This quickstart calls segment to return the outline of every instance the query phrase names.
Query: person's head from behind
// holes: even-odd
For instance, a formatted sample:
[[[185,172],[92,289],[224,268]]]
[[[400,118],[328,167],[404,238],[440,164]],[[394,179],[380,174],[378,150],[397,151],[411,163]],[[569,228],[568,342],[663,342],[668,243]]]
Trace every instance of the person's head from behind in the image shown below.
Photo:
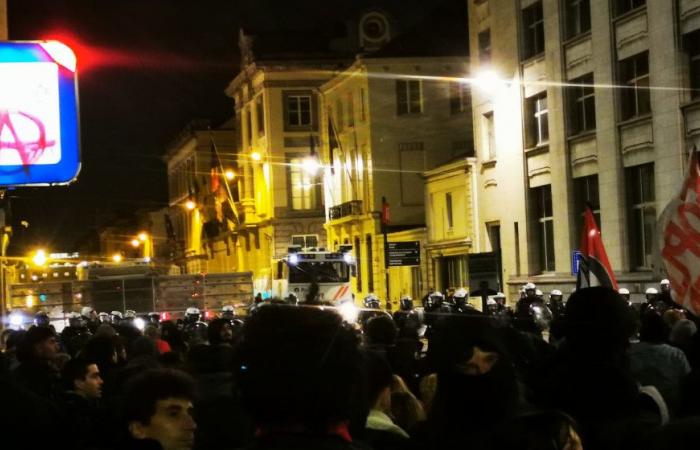
[[[509,420],[492,435],[488,448],[495,450],[582,450],[583,446],[574,420],[564,413],[557,411],[538,411],[517,416]]]
[[[643,316],[641,320],[640,339],[642,341],[654,344],[660,344],[665,342],[668,338],[670,331],[669,327],[664,321],[662,317],[658,312],[649,309]]]
[[[271,305],[261,309],[245,322],[240,348],[241,362],[238,371],[242,399],[257,426],[263,429],[269,429],[293,427],[324,434],[332,427],[347,421],[357,410],[362,386],[360,382],[362,373],[358,334],[344,323],[342,317],[334,311],[311,308],[291,308],[283,306]]]
[[[66,389],[74,392],[82,397],[90,399],[96,399],[101,397],[102,393],[102,386],[103,382],[97,364],[88,361],[82,358],[77,358],[67,362],[63,368],[62,373],[62,380]]]
[[[59,352],[59,346],[55,333],[51,328],[43,327],[32,327],[27,332],[18,346],[17,356],[19,360],[24,361],[33,359],[38,360],[53,360]]]
[[[387,315],[384,314],[370,318],[365,327],[365,334],[369,344],[373,345],[390,346],[394,345],[398,334],[398,328],[392,318]]]
[[[132,378],[125,387],[125,420],[130,436],[138,440],[149,439],[157,441],[164,450],[188,450],[193,448],[196,425],[192,416],[195,383],[185,372],[166,369],[152,369],[144,372]]]
[[[629,344],[629,338],[634,332],[634,321],[631,310],[617,291],[606,287],[592,287],[578,290],[572,294],[566,305],[566,327],[565,336],[568,344],[572,350],[580,356],[597,359],[601,358],[606,359],[611,356],[619,356],[624,354]]]

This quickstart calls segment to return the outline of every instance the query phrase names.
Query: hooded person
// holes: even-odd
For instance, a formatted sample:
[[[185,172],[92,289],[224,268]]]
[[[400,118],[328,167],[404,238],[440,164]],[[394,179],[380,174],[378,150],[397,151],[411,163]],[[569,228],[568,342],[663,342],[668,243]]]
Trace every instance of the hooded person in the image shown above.
[[[570,415],[579,423],[584,441],[594,448],[621,448],[623,443],[634,442],[641,444],[644,430],[651,428],[649,424],[643,424],[640,406],[640,394],[639,387],[629,368],[628,350],[634,329],[634,317],[632,311],[617,291],[606,287],[581,288],[571,295],[565,307],[566,322],[564,340],[548,363],[542,366],[535,386],[537,403],[545,407],[561,410]]]
[[[436,329],[428,350],[429,358],[437,375],[437,388],[427,421],[419,434],[419,440],[426,448],[439,449],[468,448],[478,447],[491,430],[517,411],[520,395],[516,378],[516,373],[502,339],[501,331],[486,316],[453,315],[444,318]]]
[[[362,362],[357,332],[344,322],[341,316],[333,311],[310,308],[291,308],[284,306],[271,305],[258,311],[245,322],[240,349],[241,361],[236,374],[243,403],[258,430],[254,441],[248,448],[252,450],[263,449],[270,450],[298,448],[302,449],[346,450],[357,449],[352,421],[362,429],[366,420],[363,379]]]

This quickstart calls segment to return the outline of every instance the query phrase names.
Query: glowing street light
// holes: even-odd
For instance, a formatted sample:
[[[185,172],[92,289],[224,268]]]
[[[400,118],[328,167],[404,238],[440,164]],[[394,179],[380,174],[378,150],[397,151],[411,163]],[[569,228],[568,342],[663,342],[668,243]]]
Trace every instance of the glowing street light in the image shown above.
[[[46,253],[43,249],[38,249],[32,259],[33,263],[37,266],[45,266],[48,260]]]
[[[112,256],[112,260],[116,263],[118,263],[122,262],[123,258],[121,254],[120,253],[116,253]]]
[[[145,232],[140,232],[138,235],[138,240],[142,242],[145,242],[148,238],[148,234]]]
[[[196,203],[192,200],[187,200],[185,204],[186,209],[190,210],[191,211],[195,209],[196,205]]]
[[[225,172],[225,176],[227,180],[231,181],[234,179],[236,175],[234,171],[232,170],[226,170]]]
[[[306,173],[312,176],[316,176],[320,167],[320,165],[317,158],[313,156],[307,156],[302,162],[302,166]]]
[[[251,153],[251,158],[255,161],[259,161],[263,158],[262,157],[260,153],[256,151],[255,151]]]
[[[503,86],[507,82],[499,76],[495,71],[490,70],[486,70],[478,73],[476,75],[471,81],[472,85],[482,90],[487,92],[491,92]]]
[[[131,241],[131,245],[135,248],[139,247],[140,243],[141,242],[137,239],[132,239]]]

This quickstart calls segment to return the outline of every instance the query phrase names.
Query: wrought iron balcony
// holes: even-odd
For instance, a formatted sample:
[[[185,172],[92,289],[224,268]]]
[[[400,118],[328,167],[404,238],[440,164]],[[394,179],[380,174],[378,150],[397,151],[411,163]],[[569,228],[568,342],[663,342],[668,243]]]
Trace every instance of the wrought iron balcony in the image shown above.
[[[362,200],[355,200],[347,202],[334,206],[332,206],[329,211],[329,219],[334,220],[353,215],[358,215],[362,214]]]

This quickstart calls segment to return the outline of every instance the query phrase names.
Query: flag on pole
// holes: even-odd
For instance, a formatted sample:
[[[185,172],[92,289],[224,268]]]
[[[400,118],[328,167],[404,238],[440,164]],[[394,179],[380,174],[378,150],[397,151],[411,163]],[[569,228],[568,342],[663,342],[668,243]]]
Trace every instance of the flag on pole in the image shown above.
[[[598,286],[605,286],[617,290],[618,286],[604,247],[600,231],[597,225],[591,208],[587,206],[584,213],[584,225],[579,250],[581,254],[580,259],[580,264],[577,279],[577,289]]]
[[[215,194],[219,189],[220,185],[219,172],[219,162],[214,140],[210,136],[210,191]]]
[[[220,179],[218,175],[224,173],[223,166],[218,150],[212,136],[210,135],[210,145],[212,160],[212,175],[214,172],[214,164],[216,164],[217,182],[216,191],[213,190],[213,182],[212,185],[212,192],[217,192],[217,194],[225,193],[225,202],[221,207],[223,217],[230,220],[235,224],[240,224],[240,220],[236,211],[234,203],[234,199],[228,182],[220,183]],[[220,194],[215,196],[217,199],[221,198]],[[223,184],[223,190],[221,187]]]
[[[696,315],[700,317],[700,170],[698,166],[697,150],[693,147],[689,159],[687,173],[679,194],[672,199],[666,207],[659,220],[659,229],[661,233],[660,252],[671,286],[672,299]]]

